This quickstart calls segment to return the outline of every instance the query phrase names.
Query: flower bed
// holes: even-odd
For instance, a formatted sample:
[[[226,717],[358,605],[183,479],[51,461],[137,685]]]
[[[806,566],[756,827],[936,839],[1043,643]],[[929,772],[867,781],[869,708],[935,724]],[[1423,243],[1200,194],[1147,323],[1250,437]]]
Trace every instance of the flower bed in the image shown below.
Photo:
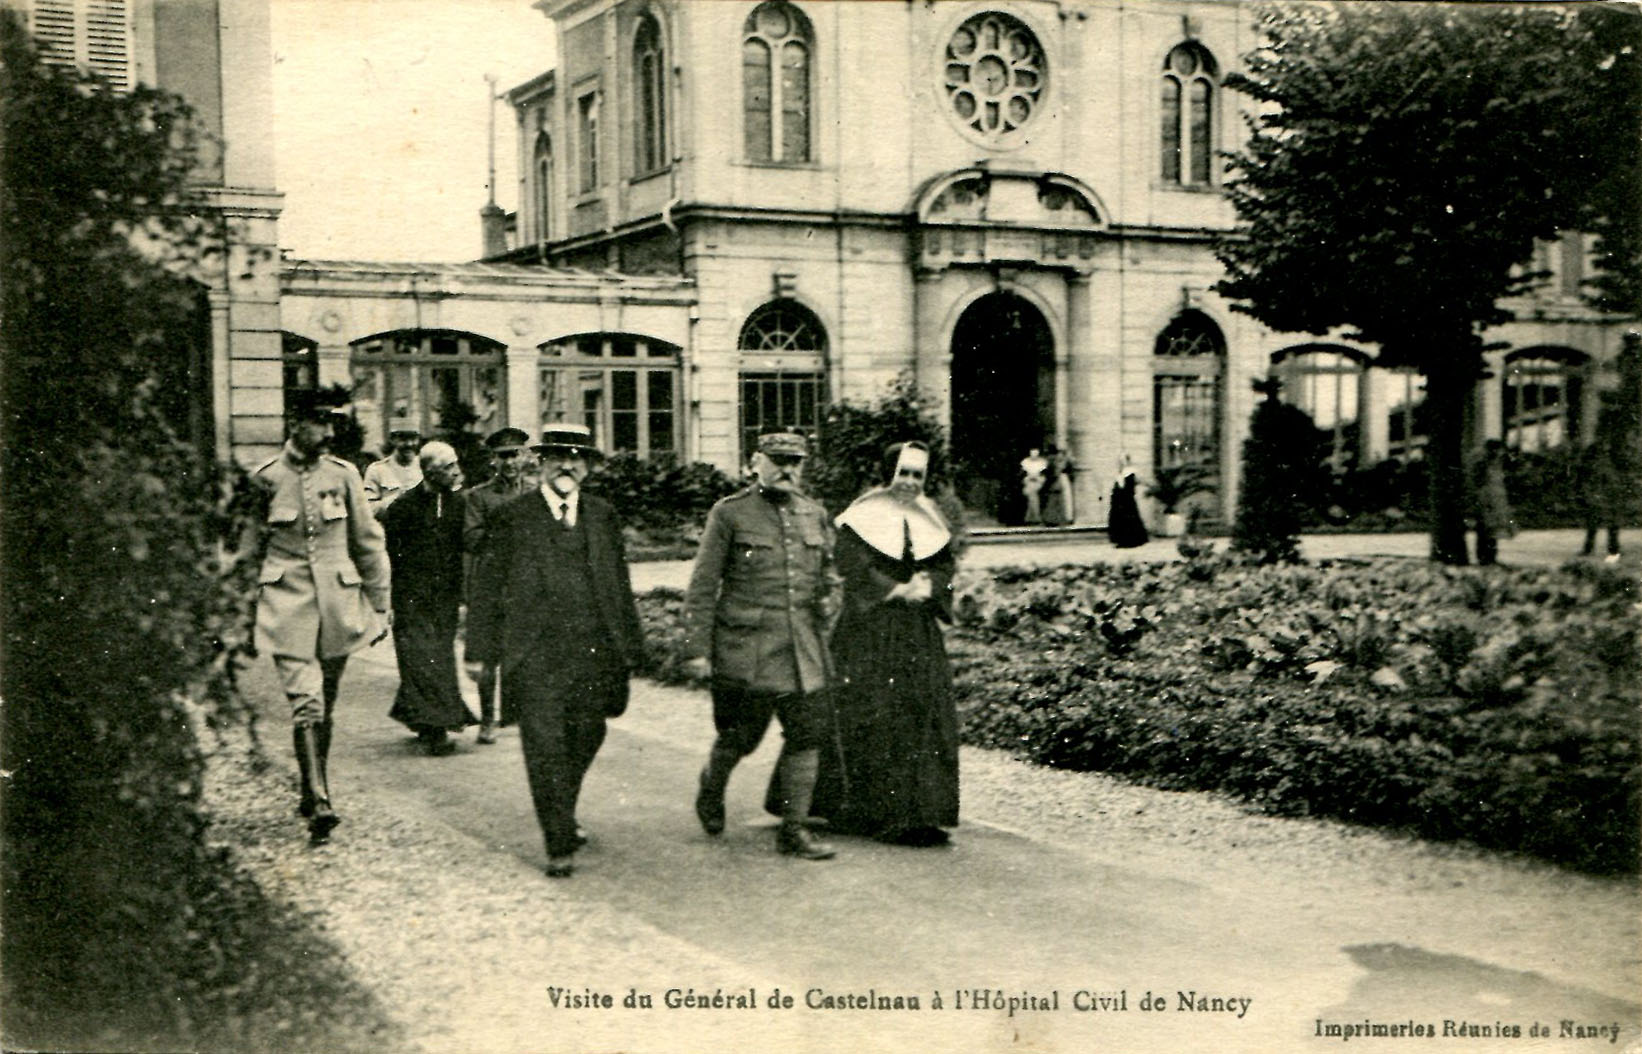
[[[1154,786],[1228,791],[1275,813],[1324,815],[1531,854],[1596,872],[1635,872],[1642,826],[1642,769],[1638,760],[1638,686],[1642,681],[1638,582],[1618,570],[1582,563],[1559,569],[1454,569],[1414,562],[1381,561],[1256,568],[1208,553],[1182,563],[968,571],[959,579],[958,624],[949,635],[965,741],[1060,767],[1121,773]],[[676,680],[677,592],[657,591],[642,601],[658,676]]]

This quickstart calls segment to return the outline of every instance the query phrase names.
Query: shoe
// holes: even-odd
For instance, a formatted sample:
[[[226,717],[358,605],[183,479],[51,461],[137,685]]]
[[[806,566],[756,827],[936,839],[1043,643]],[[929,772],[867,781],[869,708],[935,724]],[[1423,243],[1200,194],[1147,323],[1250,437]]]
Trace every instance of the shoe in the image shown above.
[[[570,878],[574,871],[574,866],[571,857],[551,857],[545,869],[546,876],[552,878]]]
[[[721,835],[725,827],[725,808],[722,792],[711,793],[708,786],[708,772],[704,768],[699,779],[699,789],[694,804],[696,815],[706,833],[711,836]]]
[[[317,802],[313,813],[308,822],[310,844],[316,846],[328,843],[331,832],[341,823],[340,819],[332,809],[328,802]]]
[[[456,743],[449,739],[447,734],[442,729],[440,732],[425,739],[425,746],[427,754],[432,757],[439,757],[448,756],[455,753],[457,749]]]
[[[496,734],[494,725],[486,724],[482,724],[478,732],[476,739],[477,743],[482,744],[493,744],[497,742]]]
[[[777,838],[777,848],[780,853],[808,860],[825,860],[836,856],[836,851],[830,844],[820,841],[807,829],[801,825],[784,823],[779,830]]]
[[[1620,553],[1609,553],[1604,557],[1604,562],[1610,564],[1618,563],[1620,559]]]

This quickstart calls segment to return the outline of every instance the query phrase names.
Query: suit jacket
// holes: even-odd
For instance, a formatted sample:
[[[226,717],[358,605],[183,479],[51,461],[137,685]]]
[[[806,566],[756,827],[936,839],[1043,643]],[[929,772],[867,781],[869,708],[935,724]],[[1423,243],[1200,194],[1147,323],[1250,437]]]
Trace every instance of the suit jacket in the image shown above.
[[[297,460],[288,443],[284,452],[255,469],[253,475],[268,497],[267,513],[262,528],[257,621],[257,647],[265,654],[306,658],[342,656],[365,645],[380,633],[380,623],[374,612],[390,608],[390,571],[381,528],[369,509],[358,471],[348,462],[326,455],[307,463]]]
[[[488,519],[484,559],[480,561],[470,600],[465,656],[470,661],[500,664],[505,673],[530,655],[552,650],[572,620],[592,620],[607,635],[609,645],[630,671],[639,665],[643,656],[642,634],[627,565],[619,518],[606,500],[581,493],[575,531],[585,531],[591,595],[581,592],[578,576],[566,575],[560,565],[559,526],[538,488],[505,503]]]

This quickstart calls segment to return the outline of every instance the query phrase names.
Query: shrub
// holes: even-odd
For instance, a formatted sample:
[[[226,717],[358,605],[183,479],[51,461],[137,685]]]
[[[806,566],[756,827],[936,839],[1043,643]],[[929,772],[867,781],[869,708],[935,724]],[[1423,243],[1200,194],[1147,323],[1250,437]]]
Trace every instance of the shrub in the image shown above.
[[[1232,536],[1233,547],[1263,562],[1291,562],[1298,559],[1298,535],[1307,504],[1304,495],[1315,492],[1317,458],[1314,453],[1316,429],[1305,413],[1278,400],[1279,381],[1273,379],[1254,382],[1255,390],[1266,395],[1252,414],[1249,434],[1243,445],[1243,472]]]
[[[708,511],[716,501],[739,488],[739,484],[714,467],[701,463],[678,464],[669,454],[647,459],[622,451],[597,464],[587,483],[588,490],[606,497],[629,526],[650,530],[698,531]]]

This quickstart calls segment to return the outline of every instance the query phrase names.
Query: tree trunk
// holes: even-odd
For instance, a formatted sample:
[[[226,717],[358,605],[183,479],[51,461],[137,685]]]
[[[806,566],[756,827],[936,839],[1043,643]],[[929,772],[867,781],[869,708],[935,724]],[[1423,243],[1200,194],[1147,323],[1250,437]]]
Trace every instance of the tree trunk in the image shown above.
[[[1428,369],[1426,398],[1430,413],[1431,432],[1428,451],[1431,518],[1431,558],[1444,564],[1464,565],[1469,562],[1466,534],[1466,491],[1464,447],[1466,413],[1477,370],[1468,357],[1457,353],[1434,364]]]

